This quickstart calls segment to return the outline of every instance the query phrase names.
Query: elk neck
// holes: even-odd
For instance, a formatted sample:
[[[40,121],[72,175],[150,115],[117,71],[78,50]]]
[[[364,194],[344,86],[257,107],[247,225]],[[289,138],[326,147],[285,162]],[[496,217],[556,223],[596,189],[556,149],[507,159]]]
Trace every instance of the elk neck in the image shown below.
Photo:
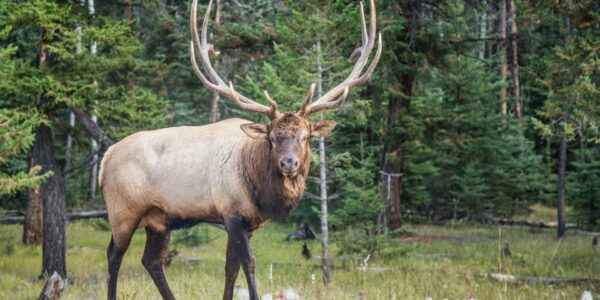
[[[242,150],[242,159],[241,170],[246,182],[251,199],[262,217],[280,219],[288,216],[292,209],[296,207],[304,191],[311,159],[310,150],[306,151],[305,157],[299,157],[300,163],[297,175],[293,178],[289,178],[282,175],[273,159],[272,151],[270,143],[266,140],[248,139]]]

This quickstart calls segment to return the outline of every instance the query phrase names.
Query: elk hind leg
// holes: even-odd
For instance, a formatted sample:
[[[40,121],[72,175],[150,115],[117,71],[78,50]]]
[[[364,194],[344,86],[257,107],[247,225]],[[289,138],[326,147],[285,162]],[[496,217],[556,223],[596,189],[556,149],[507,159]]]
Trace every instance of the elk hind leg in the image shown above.
[[[169,231],[165,230],[163,231],[159,231],[150,227],[146,227],[146,232],[147,238],[143,256],[142,263],[149,273],[160,293],[163,299],[175,299],[169,287],[164,274],[163,266],[163,262],[169,243]]]
[[[119,271],[123,257],[129,246],[133,234],[137,226],[130,224],[132,226],[125,226],[120,229],[124,230],[113,230],[111,240],[107,249],[108,271],[108,277],[107,281],[108,285],[108,291],[107,296],[108,300],[115,300],[116,298],[117,280]]]

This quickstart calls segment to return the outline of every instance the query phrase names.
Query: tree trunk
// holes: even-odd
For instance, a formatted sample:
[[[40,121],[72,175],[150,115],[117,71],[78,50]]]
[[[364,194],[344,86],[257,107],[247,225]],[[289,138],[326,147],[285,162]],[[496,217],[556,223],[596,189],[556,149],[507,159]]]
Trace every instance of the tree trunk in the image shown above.
[[[89,196],[89,200],[94,200],[95,198],[97,187],[97,178],[98,172],[99,158],[98,151],[99,153],[99,148],[98,144],[95,139],[91,138],[91,148],[90,150],[92,154],[92,164],[90,172],[90,177]],[[93,123],[97,123],[97,117],[93,114],[92,119]]]
[[[558,225],[557,230],[557,235],[559,239],[565,236],[566,227],[564,213],[564,191],[566,171],[567,150],[566,134],[562,128],[562,134],[559,147],[559,165],[558,169],[557,192],[557,221]],[[563,122],[567,122],[567,118],[565,115]]]
[[[215,20],[215,24],[220,25],[221,23],[221,0],[216,0],[215,3]]]
[[[69,115],[69,130],[67,138],[67,143],[65,151],[65,162],[63,170],[64,175],[70,169],[72,150],[73,138],[71,130],[74,128],[75,122],[75,114],[71,111]],[[83,44],[82,39],[82,26],[78,23],[76,26],[77,39],[76,50],[76,54],[79,55],[82,53]]]
[[[78,120],[86,131],[95,141],[102,146],[99,152],[102,153],[106,151],[113,143],[113,142],[106,134],[98,125],[97,123],[93,121],[92,117],[80,108],[73,108],[72,111],[76,116]]]
[[[39,187],[28,191],[27,204],[24,224],[23,233],[23,244],[40,244],[43,239],[42,232],[42,228],[43,220],[42,211],[41,196]],[[29,169],[36,165],[36,162],[33,157],[33,153],[31,152],[29,162]]]
[[[503,85],[507,78],[508,69],[507,64],[506,40],[507,36],[506,29],[506,0],[501,0],[500,13],[499,31],[500,35],[500,50],[499,48],[500,56],[500,80],[502,81]],[[504,84],[500,89],[501,114],[506,115],[508,110],[507,107],[507,89]]]
[[[331,280],[331,275],[329,261],[328,225],[328,207],[326,163],[325,140],[323,136],[319,140],[319,151],[320,163],[319,167],[320,173],[320,191],[321,213],[321,231],[322,253],[322,264],[323,280],[325,287],[329,287]],[[320,40],[317,40],[317,72],[318,76],[317,91],[317,98],[322,97],[322,75],[323,71],[321,63],[321,44]],[[320,116],[320,120],[323,120],[323,114],[321,111]]]
[[[132,0],[128,0],[126,1],[125,10],[125,18],[128,20],[132,20],[133,18],[132,4]]]
[[[98,148],[98,144],[95,139],[91,138],[91,151],[93,158],[93,163],[90,172],[90,176],[89,199],[94,200],[96,195],[97,183],[98,168],[99,164]],[[88,13],[91,18],[93,18],[95,14],[95,6],[93,0],[88,0]],[[90,54],[94,56],[97,52],[97,43],[94,41],[92,41],[90,47]],[[97,116],[92,113],[91,117],[93,122],[97,124]],[[130,81],[127,75],[128,81],[128,91],[130,91],[129,88]],[[97,86],[96,80],[94,83]]]
[[[522,118],[522,106],[520,100],[520,87],[518,65],[518,50],[517,37],[516,14],[516,10],[514,0],[510,0],[509,5],[509,21],[511,29],[510,33],[511,47],[511,56],[512,60],[511,65],[512,89],[512,95],[514,98],[514,103],[513,105],[515,118],[519,120]]]
[[[40,187],[33,189],[29,189],[27,197],[27,205],[25,219],[23,230],[23,244],[38,244],[42,242],[43,238],[42,228],[43,222],[42,201]],[[39,47],[37,61],[37,67],[39,68],[47,62],[47,54],[44,50],[44,48],[48,42],[45,36],[47,31],[41,29]],[[39,158],[40,155],[38,150],[34,147],[37,136],[30,150],[29,157],[29,169],[37,165],[41,165]],[[37,100],[37,105],[41,107],[40,103],[42,100],[41,98]]]
[[[496,17],[496,8],[494,4],[496,2],[491,2],[491,4],[490,5],[485,7],[484,10],[485,8],[489,12],[487,20],[487,32],[491,33],[493,35],[495,31],[495,25],[497,20]],[[495,47],[496,43],[492,40],[488,41],[486,41],[486,57],[491,57],[495,54],[496,50]],[[486,65],[490,66],[489,62],[486,62]],[[495,72],[495,65],[493,69]]]
[[[483,61],[484,61],[485,57],[486,47],[486,42],[485,40],[487,36],[487,22],[488,24],[487,17],[487,4],[486,0],[483,0],[482,3],[483,9],[481,13],[479,23],[480,21],[480,26],[479,30],[481,42],[479,52],[479,59]]]
[[[403,176],[400,176],[404,171],[406,151],[403,146],[408,138],[405,133],[399,130],[400,124],[400,116],[409,114],[412,94],[417,65],[417,57],[416,52],[418,39],[418,35],[422,10],[421,1],[408,1],[404,16],[407,21],[403,34],[400,35],[399,43],[407,45],[407,50],[393,50],[396,56],[405,70],[397,73],[398,86],[395,87],[401,91],[400,95],[393,94],[389,97],[387,116],[387,128],[388,132],[384,143],[382,159],[382,171],[389,174],[393,174],[396,176],[391,176],[388,189],[382,189],[383,193],[382,198],[386,199],[385,222],[389,230],[397,230],[401,225],[401,218],[400,207],[403,191]],[[389,196],[386,194],[389,188]]]
[[[40,185],[40,190],[42,203],[43,219],[43,253],[42,276],[48,276],[56,271],[61,277],[66,278],[65,243],[65,197],[64,184],[61,172],[54,159],[52,133],[51,128],[45,125],[39,125],[36,129],[36,137],[33,146],[32,157],[35,163],[42,166],[41,175],[50,171],[54,174]],[[51,111],[46,114],[51,118],[53,117],[53,112]]]
[[[218,121],[219,117],[219,109],[218,104],[220,97],[217,92],[213,92],[210,100],[210,104],[209,123],[214,123]],[[221,0],[216,0],[215,21],[215,26],[221,26]],[[213,63],[215,70],[218,68],[219,63],[218,59]],[[212,38],[212,32],[211,34],[211,40]]]
[[[402,187],[402,176],[392,176],[386,183],[390,186],[383,190],[383,199],[386,199],[386,212],[385,217],[387,228],[390,230],[398,229],[401,225],[401,216],[400,209],[401,197],[403,192]],[[388,142],[384,159],[383,171],[392,174],[401,174],[404,170],[404,157],[405,155],[403,145],[405,141],[405,137],[392,133]],[[410,103],[410,97],[412,90],[412,80],[413,76],[409,75],[401,75],[402,79],[404,99],[398,98],[391,96],[388,107],[388,130],[392,131],[396,128],[402,107],[407,111]]]

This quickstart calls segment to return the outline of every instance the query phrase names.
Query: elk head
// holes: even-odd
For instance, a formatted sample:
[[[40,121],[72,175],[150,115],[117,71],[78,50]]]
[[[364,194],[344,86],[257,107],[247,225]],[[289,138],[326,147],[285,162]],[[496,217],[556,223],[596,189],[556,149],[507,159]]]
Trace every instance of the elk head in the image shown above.
[[[209,59],[209,54],[219,55],[213,45],[207,43],[207,30],[212,1],[210,1],[202,24],[201,37],[197,33],[197,0],[193,0],[190,17],[190,25],[192,40],[190,44],[190,57],[193,70],[198,79],[210,90],[234,101],[238,107],[244,110],[256,112],[267,116],[271,121],[267,124],[245,124],[240,127],[248,136],[254,139],[263,139],[269,142],[274,161],[282,174],[287,177],[295,177],[302,162],[302,158],[306,156],[310,150],[308,139],[328,136],[334,128],[337,122],[330,120],[323,120],[313,123],[309,122],[309,116],[316,112],[339,107],[347,97],[349,89],[365,82],[370,78],[381,56],[381,34],[378,35],[378,48],[365,73],[362,72],[367,63],[375,42],[376,22],[376,13],[374,0],[370,0],[370,12],[369,33],[366,26],[363,5],[360,4],[362,36],[362,45],[353,52],[350,58],[359,57],[348,77],[341,83],[330,90],[317,100],[311,103],[315,89],[315,84],[311,85],[299,111],[293,112],[280,113],[277,108],[277,104],[265,90],[264,95],[270,107],[260,104],[235,91],[231,82],[227,84],[221,79],[212,66]],[[196,60],[197,56],[206,73],[206,77],[202,72]]]

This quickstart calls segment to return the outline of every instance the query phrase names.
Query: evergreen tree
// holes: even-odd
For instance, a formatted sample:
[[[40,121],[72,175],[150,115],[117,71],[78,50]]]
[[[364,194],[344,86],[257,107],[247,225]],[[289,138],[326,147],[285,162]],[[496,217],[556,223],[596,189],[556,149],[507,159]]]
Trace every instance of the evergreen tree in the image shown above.
[[[592,148],[583,148],[576,150],[574,156],[575,160],[572,164],[574,169],[569,172],[566,190],[568,198],[572,204],[574,217],[577,224],[583,228],[597,230],[600,225],[600,148],[594,147]]]

